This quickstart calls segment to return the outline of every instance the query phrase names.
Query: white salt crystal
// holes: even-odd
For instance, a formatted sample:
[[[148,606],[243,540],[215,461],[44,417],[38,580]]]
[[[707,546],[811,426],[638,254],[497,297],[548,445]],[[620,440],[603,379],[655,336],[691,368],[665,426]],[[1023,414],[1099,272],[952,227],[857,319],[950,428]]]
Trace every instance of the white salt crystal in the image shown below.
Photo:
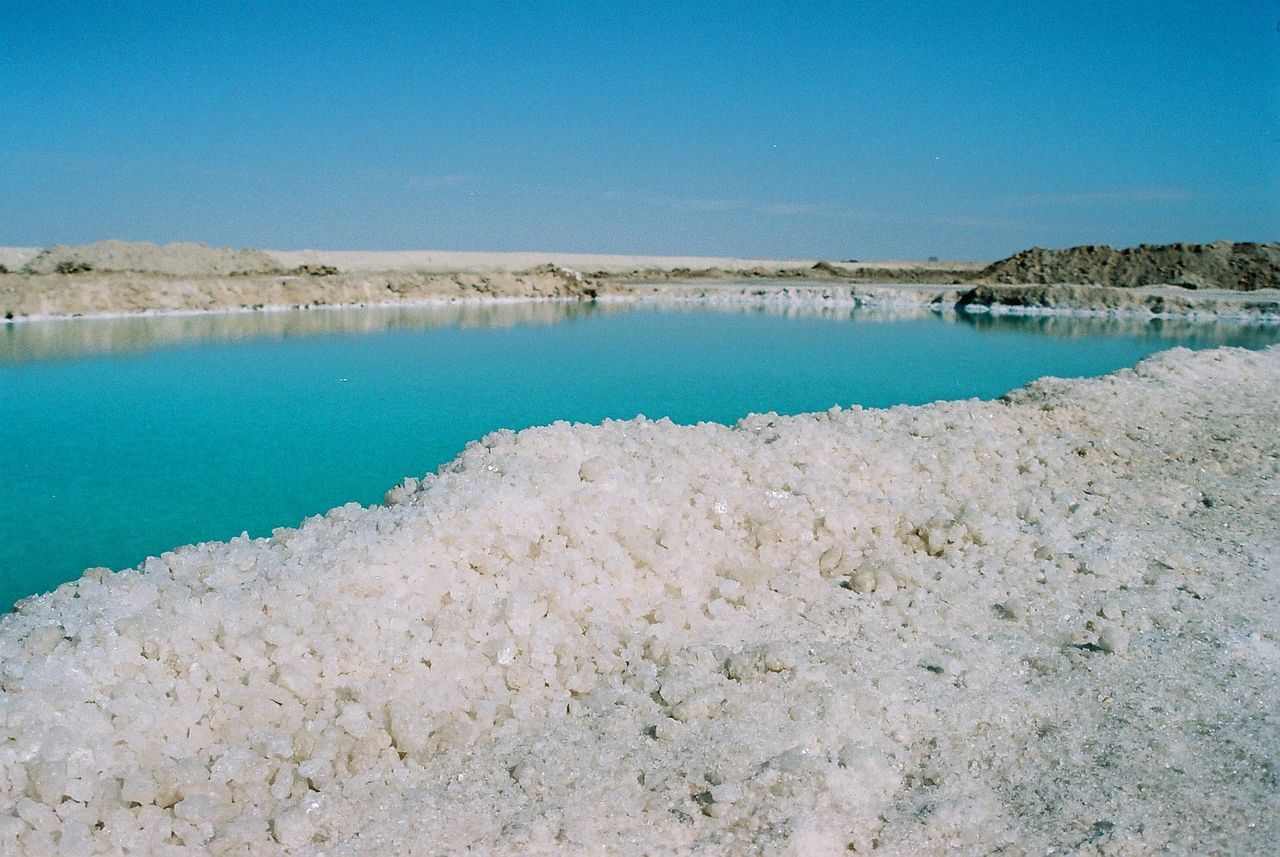
[[[595,456],[585,461],[580,465],[578,473],[580,479],[586,482],[593,482],[598,481],[604,477],[608,471],[608,465],[606,460],[601,456]]]
[[[314,834],[314,827],[305,810],[297,807],[278,812],[271,820],[271,833],[275,841],[287,848],[300,848],[312,842]]]
[[[27,636],[25,642],[26,649],[29,654],[38,657],[49,653],[64,639],[64,630],[59,626],[46,625],[32,630]]]

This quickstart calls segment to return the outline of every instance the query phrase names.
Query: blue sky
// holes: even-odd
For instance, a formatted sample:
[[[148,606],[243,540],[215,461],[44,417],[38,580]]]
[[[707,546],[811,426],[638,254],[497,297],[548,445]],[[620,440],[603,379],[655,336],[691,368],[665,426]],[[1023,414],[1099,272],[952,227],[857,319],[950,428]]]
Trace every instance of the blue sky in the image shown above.
[[[847,258],[908,257],[996,258],[1030,245],[1280,239],[1280,3],[1270,2],[520,3],[70,3],[0,2],[0,245],[78,243],[106,237],[282,248],[517,250]]]

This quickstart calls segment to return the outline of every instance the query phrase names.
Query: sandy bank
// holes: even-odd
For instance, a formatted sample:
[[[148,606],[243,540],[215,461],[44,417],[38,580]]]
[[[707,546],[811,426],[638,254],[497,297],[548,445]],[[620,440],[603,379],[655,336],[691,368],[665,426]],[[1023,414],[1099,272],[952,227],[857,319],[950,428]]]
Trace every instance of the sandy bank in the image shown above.
[[[785,305],[800,308],[826,305],[898,310],[1093,315],[1140,318],[1234,319],[1271,322],[1280,321],[1280,289],[1250,291],[1190,290],[1172,286],[1125,288],[1066,285],[966,285],[899,282],[872,284],[799,280],[680,280],[627,283],[548,266],[518,273],[436,274],[397,272],[314,275],[192,277],[122,272],[89,272],[67,275],[0,274],[0,318],[13,320],[105,315],[207,312],[271,308],[406,305],[425,302],[534,298],[635,300],[680,303]]]
[[[80,855],[98,849],[152,854],[243,853],[383,854],[446,850],[509,854],[1153,853],[1267,854],[1280,837],[1275,762],[1280,746],[1280,524],[1280,347],[1264,351],[1167,352],[1105,379],[1039,382],[1003,400],[748,419],[733,427],[628,421],[495,433],[431,477],[393,488],[384,507],[343,507],[270,538],[186,547],[119,575],[96,570],[0,621],[0,853]]]
[[[33,247],[0,247],[0,268],[9,271],[18,271],[40,253],[43,248]]]
[[[10,318],[187,311],[212,311],[274,307],[307,307],[486,298],[589,298],[618,289],[610,284],[587,278],[567,269],[547,266],[517,273],[478,273],[432,274],[407,272],[280,275],[195,276],[123,272],[87,272],[72,274],[0,274],[0,317]]]

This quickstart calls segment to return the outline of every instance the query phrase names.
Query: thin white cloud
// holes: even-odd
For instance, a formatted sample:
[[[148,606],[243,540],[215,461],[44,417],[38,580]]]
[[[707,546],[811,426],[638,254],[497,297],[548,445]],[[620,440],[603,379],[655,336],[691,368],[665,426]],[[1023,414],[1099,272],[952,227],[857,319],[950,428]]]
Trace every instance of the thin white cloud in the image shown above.
[[[998,199],[1002,205],[1034,207],[1041,206],[1089,206],[1119,204],[1170,203],[1186,201],[1195,195],[1184,188],[1166,187],[1146,187],[1098,191],[1067,193],[1047,193],[1005,196]]]

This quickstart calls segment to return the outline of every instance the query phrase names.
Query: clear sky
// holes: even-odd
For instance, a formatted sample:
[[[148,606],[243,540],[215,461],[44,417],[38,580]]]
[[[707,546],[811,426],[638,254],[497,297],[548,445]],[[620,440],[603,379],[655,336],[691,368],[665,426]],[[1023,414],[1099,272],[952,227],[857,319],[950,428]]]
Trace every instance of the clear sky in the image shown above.
[[[1280,3],[1243,0],[1132,2],[978,2],[694,3],[599,2],[503,3],[4,2],[0,2],[0,245],[79,243],[107,237],[277,248],[519,250],[844,258],[924,257],[996,258],[1030,245],[1280,239]]]

